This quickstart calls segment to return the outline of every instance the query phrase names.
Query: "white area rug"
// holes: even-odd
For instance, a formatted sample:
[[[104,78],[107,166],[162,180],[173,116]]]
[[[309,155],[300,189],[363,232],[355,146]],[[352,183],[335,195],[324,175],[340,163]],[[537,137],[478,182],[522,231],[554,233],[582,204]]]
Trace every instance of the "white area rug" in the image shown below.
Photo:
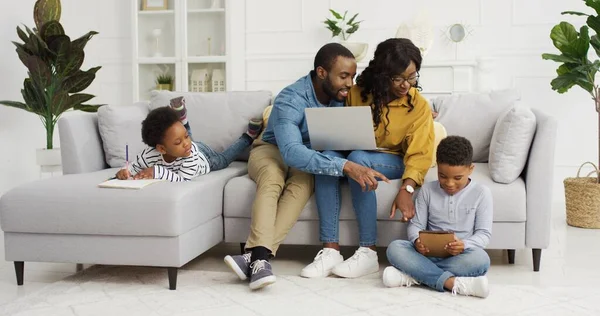
[[[0,307],[0,315],[38,316],[138,315],[142,316],[243,315],[442,315],[596,315],[600,314],[600,289],[591,287],[552,287],[540,288],[529,286],[491,285],[491,293],[487,299],[453,296],[449,293],[440,293],[421,287],[385,289],[378,274],[366,278],[351,280],[336,278],[316,279],[305,279],[295,276],[279,276],[276,284],[259,291],[251,292],[245,282],[240,281],[231,273],[180,270],[177,291],[168,290],[167,274],[165,269],[130,267],[96,266]]]

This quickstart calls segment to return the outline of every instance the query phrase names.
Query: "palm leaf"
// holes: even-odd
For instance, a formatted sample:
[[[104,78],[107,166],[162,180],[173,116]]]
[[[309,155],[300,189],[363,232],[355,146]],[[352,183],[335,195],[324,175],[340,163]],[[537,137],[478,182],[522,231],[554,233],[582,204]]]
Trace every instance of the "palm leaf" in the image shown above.
[[[6,106],[12,107],[28,111],[28,108],[26,104],[21,102],[13,101],[8,101],[2,100],[1,102],[0,100],[0,104],[2,104]]]
[[[74,107],[75,110],[78,110],[86,112],[97,112],[99,107],[103,106],[106,104],[92,105],[85,104],[81,104],[79,105]]]

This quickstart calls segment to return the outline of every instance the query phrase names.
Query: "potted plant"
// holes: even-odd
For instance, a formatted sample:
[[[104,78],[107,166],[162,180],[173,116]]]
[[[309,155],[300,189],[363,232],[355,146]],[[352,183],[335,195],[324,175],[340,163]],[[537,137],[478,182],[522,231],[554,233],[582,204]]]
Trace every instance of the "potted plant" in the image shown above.
[[[174,80],[172,75],[167,74],[161,74],[156,77],[157,90],[167,90],[172,91],[173,83]]]
[[[353,54],[358,63],[366,56],[368,49],[368,44],[361,42],[347,42],[351,35],[358,31],[361,21],[356,21],[358,13],[354,14],[349,20],[346,20],[348,11],[345,11],[343,15],[330,8],[330,12],[334,18],[328,18],[323,22],[326,26],[326,28],[332,32],[332,37],[339,37],[340,43],[350,50]]]
[[[23,43],[13,42],[16,47],[17,54],[22,63],[27,67],[28,75],[24,82],[21,92],[24,102],[16,101],[0,101],[0,104],[24,110],[39,115],[46,131],[46,148],[38,150],[37,161],[40,166],[60,165],[60,151],[53,146],[53,136],[56,124],[61,115],[65,112],[72,109],[90,112],[96,112],[100,105],[90,105],[85,103],[92,99],[95,95],[81,93],[94,81],[96,72],[102,67],[95,67],[85,71],[80,69],[85,58],[84,49],[87,43],[97,32],[91,31],[79,38],[72,41],[70,37],[65,34],[63,27],[59,22],[61,14],[61,0],[37,0],[34,7],[34,18],[36,26],[33,30],[26,26],[24,30],[17,26],[17,35]]]
[[[600,0],[585,0],[585,4],[597,15],[571,11],[561,13],[586,17],[586,23],[577,31],[573,25],[564,21],[553,27],[550,34],[550,38],[560,54],[543,54],[542,59],[551,60],[561,64],[556,71],[558,76],[550,82],[552,89],[562,94],[570,90],[573,86],[577,85],[589,93],[597,113],[600,125],[600,88],[595,83],[596,74],[600,68],[600,61],[594,57],[591,61],[588,53],[591,46],[597,56],[600,57]],[[600,159],[600,153],[595,164],[590,162],[583,163],[592,165],[596,170],[585,177],[579,177],[580,168],[575,178],[568,178],[564,180],[567,215],[567,223],[572,226],[591,228],[600,228],[600,173],[597,166]],[[598,140],[600,150],[600,130]],[[596,34],[590,35],[590,29]],[[596,173],[594,177],[589,177],[592,173]]]

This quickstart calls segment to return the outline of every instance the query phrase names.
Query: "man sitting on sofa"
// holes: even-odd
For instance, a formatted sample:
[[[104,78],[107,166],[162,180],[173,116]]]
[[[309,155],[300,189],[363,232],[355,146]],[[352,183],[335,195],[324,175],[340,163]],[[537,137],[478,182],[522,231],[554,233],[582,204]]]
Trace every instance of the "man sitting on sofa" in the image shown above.
[[[386,177],[376,171],[341,158],[327,156],[311,149],[309,136],[304,114],[306,108],[321,107],[342,107],[356,75],[356,62],[351,52],[339,43],[330,43],[325,45],[317,52],[314,62],[314,69],[307,75],[281,91],[275,99],[267,126],[262,137],[256,140],[249,156],[248,167],[249,176],[257,183],[257,190],[252,209],[251,231],[246,244],[246,254],[234,256],[227,255],[224,260],[242,281],[250,278],[250,289],[258,289],[275,282],[269,259],[275,255],[279,246],[295,223],[306,203],[313,193],[314,185],[313,174],[324,174],[334,176],[347,176],[370,188],[379,180],[388,181]]]

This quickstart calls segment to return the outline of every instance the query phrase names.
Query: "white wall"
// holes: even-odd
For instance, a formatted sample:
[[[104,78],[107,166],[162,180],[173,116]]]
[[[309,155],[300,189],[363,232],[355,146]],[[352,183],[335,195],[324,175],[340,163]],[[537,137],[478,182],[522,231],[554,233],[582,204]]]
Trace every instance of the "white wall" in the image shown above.
[[[550,89],[550,82],[555,76],[556,63],[542,60],[541,53],[552,53],[556,51],[549,37],[551,28],[559,21],[566,20],[574,23],[583,20],[567,16],[561,16],[560,12],[568,10],[586,10],[582,0],[472,0],[450,1],[437,0],[415,1],[382,0],[374,1],[352,0],[313,1],[305,0],[292,0],[284,1],[270,0],[250,0],[246,2],[248,15],[246,19],[247,36],[246,43],[247,62],[246,73],[248,89],[268,88],[276,91],[305,73],[312,66],[312,55],[324,43],[330,40],[330,34],[320,22],[326,18],[329,6],[338,11],[360,12],[359,18],[364,20],[360,29],[350,40],[369,42],[371,57],[377,43],[394,36],[400,23],[411,20],[413,16],[424,10],[428,11],[438,35],[424,63],[453,60],[477,60],[481,58],[490,58],[495,62],[494,70],[496,77],[495,88],[518,88],[521,92],[523,101],[533,107],[541,109],[560,119],[555,164],[555,200],[564,200],[562,184],[562,179],[567,176],[574,176],[578,165],[587,160],[597,161],[597,117],[589,96],[578,87],[563,96]],[[456,47],[448,44],[443,31],[450,25],[458,22],[467,24],[472,32],[465,42]]]
[[[131,69],[130,20],[129,5],[124,0],[104,0],[100,1],[84,0],[62,0],[62,16],[61,21],[68,35],[73,39],[83,35],[89,31],[94,30],[100,33],[89,42],[86,48],[86,58],[83,69],[100,65],[103,67],[98,73],[95,81],[86,92],[98,96],[90,101],[91,104],[123,103],[131,100]],[[35,162],[35,149],[45,147],[45,132],[39,119],[36,115],[16,109],[0,106],[0,146],[2,154],[0,158],[0,194],[17,185],[40,178],[39,169]],[[23,24],[34,28],[33,14],[34,0],[11,1],[11,5],[0,12],[0,68],[2,72],[0,79],[0,100],[22,100],[20,92],[26,73],[26,69],[17,57],[12,41],[19,41],[16,32],[16,27]],[[58,131],[55,131],[55,147],[58,147]]]
[[[549,38],[550,28],[560,20],[576,21],[576,18],[559,16],[562,10],[584,10],[583,0],[465,0],[456,1],[434,0],[417,1],[383,0],[372,1],[360,0],[247,0],[243,2],[234,0],[235,32],[245,34],[242,41],[235,41],[236,48],[245,49],[245,55],[239,51],[234,52],[236,65],[246,65],[236,71],[246,79],[236,79],[236,88],[249,89],[268,89],[275,92],[308,72],[312,66],[312,59],[317,49],[332,39],[322,23],[327,16],[330,7],[340,11],[360,12],[359,18],[365,21],[358,32],[350,40],[368,42],[370,46],[370,57],[377,43],[394,36],[399,23],[409,20],[424,8],[429,12],[438,34],[434,45],[424,62],[456,60],[476,60],[483,57],[495,60],[496,88],[514,87],[520,89],[524,101],[531,106],[545,110],[559,119],[559,136],[557,145],[555,185],[556,189],[555,200],[563,200],[561,179],[572,174],[583,161],[597,159],[597,119],[589,98],[578,86],[563,96],[551,90],[550,81],[554,77],[557,64],[540,59],[543,52],[556,52]],[[90,91],[100,96],[94,101],[105,103],[126,103],[131,100],[130,39],[130,21],[129,6],[124,0],[63,0],[63,22],[69,34],[80,35],[92,28],[101,34],[88,45],[86,65],[103,65]],[[35,179],[38,175],[34,159],[34,149],[44,145],[44,133],[38,120],[34,115],[0,106],[0,146],[5,154],[0,158],[0,194],[15,185]],[[20,98],[19,91],[25,72],[9,42],[16,39],[15,26],[21,23],[32,25],[33,0],[13,1],[11,8],[0,13],[0,68],[4,73],[0,82],[0,99]],[[456,22],[466,23],[472,30],[470,37],[455,49],[444,40],[443,29]]]

